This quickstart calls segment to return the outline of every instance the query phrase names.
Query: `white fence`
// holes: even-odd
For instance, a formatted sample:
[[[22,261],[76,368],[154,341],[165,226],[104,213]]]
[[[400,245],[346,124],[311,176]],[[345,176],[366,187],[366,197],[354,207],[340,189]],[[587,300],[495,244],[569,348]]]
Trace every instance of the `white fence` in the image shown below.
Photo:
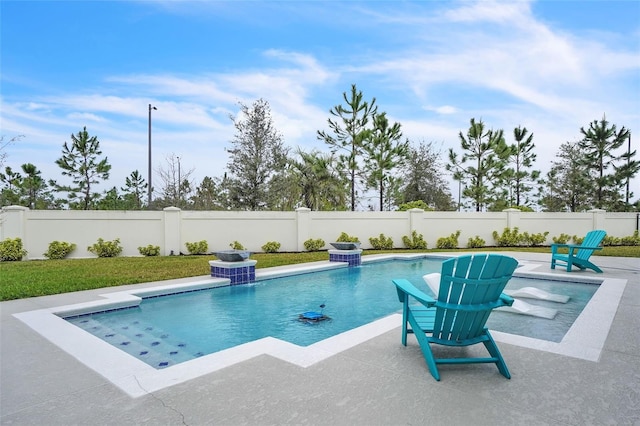
[[[267,241],[278,241],[281,245],[280,251],[304,251],[304,242],[309,239],[323,239],[328,244],[334,241],[342,231],[359,238],[363,248],[370,248],[369,238],[382,234],[393,239],[394,247],[403,247],[402,237],[415,231],[423,235],[430,248],[436,247],[437,238],[446,237],[460,229],[459,244],[464,248],[469,238],[477,236],[485,240],[488,246],[495,245],[492,234],[495,230],[501,234],[504,229],[518,227],[520,232],[541,233],[548,231],[547,244],[562,233],[582,236],[592,229],[604,229],[609,235],[620,237],[632,235],[638,225],[638,213],[610,213],[600,210],[578,213],[539,213],[508,210],[501,212],[428,212],[418,209],[402,212],[318,212],[303,208],[290,212],[204,211],[185,211],[171,207],[158,211],[87,211],[33,210],[19,206],[3,207],[0,216],[0,239],[20,237],[30,259],[41,259],[53,240],[75,243],[77,247],[70,257],[95,257],[86,249],[100,238],[107,240],[120,239],[124,256],[139,256],[138,247],[150,245],[159,246],[163,255],[186,253],[185,243],[207,240],[210,252],[228,249],[231,242],[238,241],[252,252],[259,252]]]

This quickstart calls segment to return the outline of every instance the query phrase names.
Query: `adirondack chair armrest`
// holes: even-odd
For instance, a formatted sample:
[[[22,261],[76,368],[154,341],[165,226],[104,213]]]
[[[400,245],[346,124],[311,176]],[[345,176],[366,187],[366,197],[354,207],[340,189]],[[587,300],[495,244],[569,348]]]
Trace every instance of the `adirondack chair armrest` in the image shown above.
[[[502,292],[497,300],[490,302],[481,304],[469,305],[465,305],[444,303],[439,301],[435,302],[435,306],[447,309],[451,309],[458,310],[466,312],[476,312],[482,310],[488,309],[492,309],[505,306],[510,306],[514,303],[515,299],[503,293]]]
[[[553,254],[557,253],[557,248],[564,247],[568,248],[569,250],[569,254],[572,255],[575,250],[583,249],[592,250],[602,250],[603,247],[600,246],[596,247],[586,247],[581,245],[573,244],[566,244],[554,243],[551,245],[552,253]]]
[[[395,284],[399,294],[402,293],[406,294],[414,298],[425,306],[430,307],[435,305],[437,301],[414,286],[412,283],[405,279],[394,279],[393,282]]]
[[[511,306],[514,302],[515,299],[510,296],[505,294],[506,293],[501,293],[500,297],[500,301],[505,305],[503,306]]]
[[[602,246],[594,247],[587,247],[581,246],[577,246],[575,247],[579,249],[594,250],[602,250],[603,248]]]
[[[438,308],[449,309],[451,310],[465,312],[472,312],[485,311],[489,309],[494,309],[500,307],[506,306],[510,306],[512,304],[507,304],[502,298],[498,298],[497,300],[490,302],[479,304],[460,304],[446,303],[438,301],[434,304]]]
[[[567,248],[571,246],[569,244],[553,243],[552,245],[551,243],[551,248],[552,254],[556,254],[558,248]]]

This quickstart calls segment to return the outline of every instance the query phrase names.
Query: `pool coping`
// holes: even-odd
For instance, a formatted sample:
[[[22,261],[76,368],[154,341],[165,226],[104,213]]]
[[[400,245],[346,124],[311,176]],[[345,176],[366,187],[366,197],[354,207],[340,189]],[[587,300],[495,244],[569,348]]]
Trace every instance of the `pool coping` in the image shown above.
[[[396,328],[401,325],[401,314],[393,314],[373,322],[304,347],[270,337],[261,339],[158,370],[61,318],[99,310],[116,309],[139,304],[143,297],[147,297],[229,285],[229,279],[207,278],[185,283],[163,285],[142,289],[134,289],[101,294],[101,300],[18,313],[14,316],[60,348],[134,398],[202,376],[261,355],[268,355],[305,368]],[[514,276],[600,284],[599,288],[560,343],[492,331],[493,338],[499,342],[591,361],[598,361],[627,282],[623,279],[600,277],[582,277],[566,276],[534,271],[541,265],[522,261]],[[347,264],[325,261],[256,270],[256,279],[261,280],[287,275],[347,267]],[[451,254],[393,254],[365,256],[362,260],[363,264],[391,259],[448,258]]]

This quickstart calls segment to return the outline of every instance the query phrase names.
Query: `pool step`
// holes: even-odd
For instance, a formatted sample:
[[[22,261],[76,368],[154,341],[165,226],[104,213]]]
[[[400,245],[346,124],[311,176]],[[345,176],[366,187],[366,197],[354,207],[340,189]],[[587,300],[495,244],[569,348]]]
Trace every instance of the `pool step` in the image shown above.
[[[156,368],[162,369],[203,355],[199,353],[191,354],[185,343],[173,341],[168,334],[156,328],[138,323],[114,328],[104,325],[88,316],[69,320],[74,324],[129,354]]]

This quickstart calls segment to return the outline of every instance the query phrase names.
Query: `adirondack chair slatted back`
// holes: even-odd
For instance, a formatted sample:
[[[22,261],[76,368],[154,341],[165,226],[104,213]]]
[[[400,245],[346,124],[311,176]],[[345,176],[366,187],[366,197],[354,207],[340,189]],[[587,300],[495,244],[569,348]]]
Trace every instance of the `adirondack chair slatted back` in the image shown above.
[[[588,232],[582,242],[581,246],[586,247],[598,247],[599,245],[606,235],[606,232],[602,230],[595,230]],[[592,254],[594,250],[593,249],[589,249],[579,248],[575,256],[576,258],[584,260],[588,260]]]
[[[462,341],[475,338],[481,335],[493,307],[490,303],[498,300],[503,290],[517,266],[517,260],[508,257],[495,255],[475,255],[456,258],[443,262],[434,325],[433,338],[452,341]]]

